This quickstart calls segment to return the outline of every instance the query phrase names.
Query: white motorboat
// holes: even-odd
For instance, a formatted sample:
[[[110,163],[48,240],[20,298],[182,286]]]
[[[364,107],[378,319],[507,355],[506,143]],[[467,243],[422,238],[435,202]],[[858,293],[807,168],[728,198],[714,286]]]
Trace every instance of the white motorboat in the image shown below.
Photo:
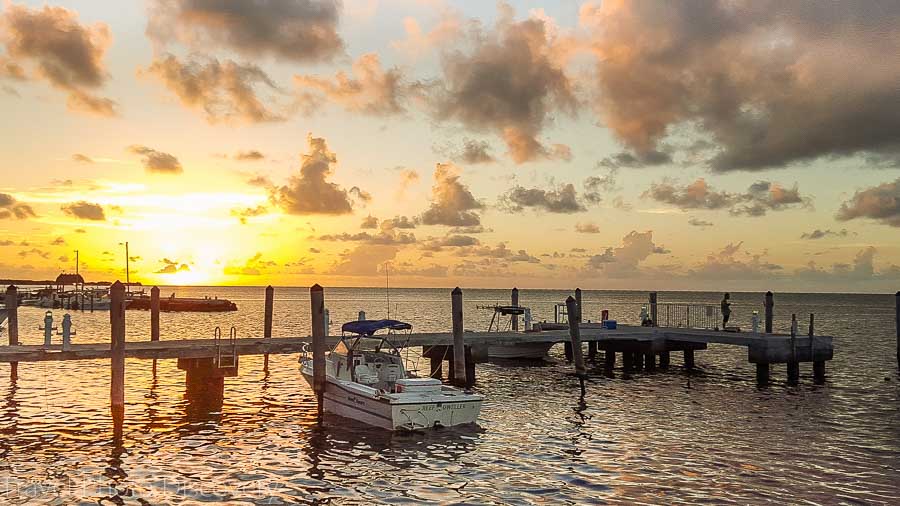
[[[538,360],[546,357],[553,343],[518,343],[514,345],[497,345],[488,347],[488,357],[499,359],[521,359]],[[512,319],[523,316],[526,331],[530,330],[531,316],[530,309],[522,306],[502,306],[496,305],[486,307],[493,310],[494,314],[488,328],[488,332],[495,331],[510,330],[512,326]]]
[[[341,341],[325,356],[326,384],[324,395],[324,411],[388,430],[412,430],[445,427],[474,423],[479,415],[484,396],[443,385],[439,379],[414,377],[406,371],[399,349],[390,340],[399,336],[391,333],[375,336],[376,331],[385,330],[391,332],[411,329],[410,324],[393,320],[360,320],[343,324]],[[306,350],[301,358],[301,372],[306,380],[313,386],[313,356]]]

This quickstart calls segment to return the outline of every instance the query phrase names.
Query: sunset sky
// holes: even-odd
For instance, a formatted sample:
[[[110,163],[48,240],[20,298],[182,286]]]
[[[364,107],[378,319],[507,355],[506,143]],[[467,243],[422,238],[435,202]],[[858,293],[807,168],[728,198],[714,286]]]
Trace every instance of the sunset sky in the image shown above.
[[[900,1],[744,1],[444,2],[437,0],[128,0],[0,3],[0,277],[42,279],[75,269],[75,250],[80,251],[81,271],[89,281],[124,278],[124,242],[130,242],[132,280],[163,284],[383,286],[387,267],[395,286],[546,287],[894,292],[900,280]]]

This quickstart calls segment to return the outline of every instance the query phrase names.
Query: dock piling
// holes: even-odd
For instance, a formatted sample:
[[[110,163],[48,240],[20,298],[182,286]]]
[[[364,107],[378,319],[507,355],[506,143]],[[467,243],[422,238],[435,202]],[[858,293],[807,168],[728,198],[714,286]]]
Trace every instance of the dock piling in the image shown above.
[[[580,334],[580,309],[577,304],[576,299],[570,296],[566,301],[567,311],[569,316],[568,321],[571,344],[576,374],[583,379],[586,375],[586,371]],[[576,291],[576,296],[580,296],[580,289]]]
[[[151,341],[160,341],[160,289],[155,285],[151,290],[150,313],[151,335]]]
[[[519,289],[514,287],[511,292],[511,305],[515,307],[519,306]],[[519,320],[518,315],[512,314],[511,327],[512,331],[519,331]]]
[[[684,368],[690,370],[694,369],[695,365],[695,358],[694,349],[685,349],[683,353],[684,353]]]
[[[796,343],[797,325],[797,321],[796,314],[792,314],[790,339],[791,349],[791,360],[788,361],[787,366],[788,383],[795,383],[799,381],[799,363],[797,360],[797,347]]]
[[[274,307],[274,288],[270,285],[268,285],[265,290],[264,319],[264,338],[271,338],[272,336],[273,317]],[[269,354],[264,354],[264,365],[263,370],[268,372],[269,364]]]
[[[659,367],[662,369],[666,369],[669,367],[671,358],[670,357],[670,351],[663,351],[659,353]]]
[[[116,281],[110,288],[110,296],[111,300],[110,311],[111,337],[111,389],[110,393],[111,409],[114,419],[117,417],[122,418],[124,414],[125,365],[125,335],[126,331],[125,308],[125,286],[120,281]]]
[[[461,288],[457,287],[452,290],[451,295],[452,328],[453,340],[453,382],[456,386],[463,387],[466,383],[466,361],[464,341],[463,312],[463,294]]]
[[[654,327],[659,327],[657,319],[658,313],[657,301],[658,303],[658,296],[657,292],[649,292],[650,318]]]
[[[774,298],[772,291],[767,291],[765,295],[765,332],[769,334],[773,333],[773,320]]]
[[[895,324],[897,339],[897,357],[898,367],[900,367],[900,290],[895,295]]]
[[[764,385],[769,382],[770,372],[770,365],[767,363],[756,363],[756,377],[758,385]]]
[[[8,342],[10,346],[18,345],[18,319],[17,315],[18,303],[17,286],[11,285],[6,289],[5,300],[5,306],[7,310]],[[13,382],[17,380],[17,376],[18,362],[11,362],[10,378]],[[900,338],[897,342],[900,343]]]
[[[607,349],[604,353],[604,370],[605,374],[609,376],[613,374],[614,369],[616,361],[616,354],[614,350]]]
[[[582,312],[582,290],[579,288],[575,288],[575,297],[576,309],[577,313],[576,318],[579,323],[583,321]],[[567,314],[571,314],[571,312]]]
[[[326,347],[324,290],[320,285],[316,284],[310,288],[311,311],[311,324],[313,355],[313,384],[317,399],[318,415],[321,419],[323,412],[323,402],[326,383],[325,358]]]

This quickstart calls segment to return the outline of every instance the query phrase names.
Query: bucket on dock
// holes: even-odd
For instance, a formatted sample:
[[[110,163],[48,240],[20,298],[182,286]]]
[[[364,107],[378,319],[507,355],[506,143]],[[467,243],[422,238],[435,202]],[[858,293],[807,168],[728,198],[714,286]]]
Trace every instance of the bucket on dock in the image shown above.
[[[617,327],[617,321],[615,320],[603,320],[601,323],[602,327],[609,330],[615,330]]]

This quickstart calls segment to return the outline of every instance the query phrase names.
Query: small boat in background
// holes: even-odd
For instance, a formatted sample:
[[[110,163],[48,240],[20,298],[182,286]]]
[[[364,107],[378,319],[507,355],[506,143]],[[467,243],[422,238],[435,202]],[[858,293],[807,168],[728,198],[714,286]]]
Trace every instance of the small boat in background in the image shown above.
[[[362,320],[344,323],[341,340],[325,357],[326,375],[326,386],[324,394],[324,411],[388,430],[418,430],[474,423],[479,415],[484,397],[442,384],[439,379],[414,377],[406,370],[398,347],[389,340],[396,334],[374,335],[380,330],[394,331],[411,330],[410,324],[394,320]],[[301,373],[309,384],[313,385],[313,356],[305,349],[301,361]]]
[[[545,358],[554,343],[519,343],[514,345],[488,346],[488,357],[499,359],[527,359],[532,360]],[[519,306],[506,306],[496,305],[494,306],[479,306],[480,309],[490,309],[494,312],[487,332],[509,331],[513,328],[512,321],[522,315],[525,330],[530,330],[531,322],[531,313],[530,308]]]
[[[160,311],[167,312],[224,312],[237,311],[237,305],[226,299],[212,298],[208,297],[202,298],[176,298],[174,293],[167,297],[160,297]],[[126,309],[131,310],[150,310],[151,297],[142,294],[129,299],[126,303]]]

